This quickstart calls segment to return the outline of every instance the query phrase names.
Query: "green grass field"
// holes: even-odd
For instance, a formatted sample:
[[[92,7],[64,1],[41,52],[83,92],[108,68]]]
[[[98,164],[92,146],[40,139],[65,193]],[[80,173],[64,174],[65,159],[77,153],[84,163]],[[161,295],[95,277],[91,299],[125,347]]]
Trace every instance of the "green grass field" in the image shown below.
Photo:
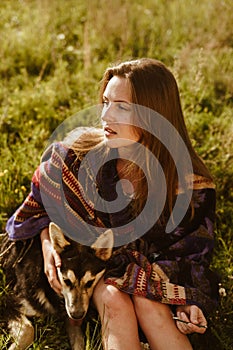
[[[191,341],[195,350],[233,350],[232,332],[233,328],[233,250],[232,233],[233,211],[233,81],[232,77],[233,67],[233,5],[231,0],[137,0],[132,2],[128,0],[1,0],[0,5],[1,16],[0,27],[0,147],[1,152],[0,175],[0,226],[3,233],[7,219],[23,200],[30,189],[30,180],[48,140],[51,134],[62,121],[83,109],[98,104],[98,88],[104,70],[112,63],[128,59],[147,56],[162,60],[172,71],[177,79],[181,94],[183,108],[191,138],[196,149],[203,158],[214,176],[217,192],[216,246],[212,268],[218,271],[222,278],[222,287],[227,292],[221,296],[218,308],[209,318],[209,328],[204,336],[191,335]],[[44,320],[34,320],[36,328],[36,341],[29,349],[70,349],[61,321],[50,318]],[[87,350],[101,349],[96,333],[87,329],[88,343]],[[3,326],[0,333],[0,349],[7,349],[8,336]],[[5,292],[4,279],[2,278],[0,289],[0,298]],[[90,120],[82,119],[80,125],[90,124]]]

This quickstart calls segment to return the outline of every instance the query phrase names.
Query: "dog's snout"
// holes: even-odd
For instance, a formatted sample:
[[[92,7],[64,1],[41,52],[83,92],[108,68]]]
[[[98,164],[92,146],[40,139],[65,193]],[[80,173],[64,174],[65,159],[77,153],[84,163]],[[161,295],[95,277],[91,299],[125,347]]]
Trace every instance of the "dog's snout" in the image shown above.
[[[70,312],[70,317],[74,320],[80,320],[84,318],[86,314],[86,312],[82,310],[78,311]]]

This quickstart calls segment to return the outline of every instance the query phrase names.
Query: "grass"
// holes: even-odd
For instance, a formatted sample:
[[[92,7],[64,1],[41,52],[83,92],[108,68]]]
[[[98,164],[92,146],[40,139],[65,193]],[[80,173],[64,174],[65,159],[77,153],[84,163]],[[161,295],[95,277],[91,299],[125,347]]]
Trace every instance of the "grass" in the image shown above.
[[[133,2],[125,0],[89,0],[85,2],[80,0],[7,0],[2,0],[0,4],[1,15],[0,32],[0,143],[1,154],[0,175],[0,226],[3,233],[7,219],[24,199],[30,188],[30,180],[50,135],[62,121],[81,110],[97,103],[99,82],[105,69],[113,62],[144,56],[154,57],[163,61],[174,73],[179,84],[184,112],[193,143],[198,152],[204,159],[213,174],[217,188],[216,246],[212,267],[222,276],[222,286],[226,291],[226,296],[221,296],[218,309],[214,311],[209,320],[210,327],[204,336],[192,335],[191,340],[195,349],[203,350],[207,347],[217,350],[229,350],[233,348],[232,335],[233,324],[232,291],[233,267],[232,259],[233,175],[233,128],[232,124],[233,86],[232,74],[233,66],[232,56],[233,52],[233,8],[231,0],[183,0],[137,0]],[[69,349],[66,335],[61,333],[63,328],[60,322],[49,318],[45,320],[34,320],[36,327],[36,341],[30,349]],[[94,345],[91,339],[93,328],[87,328],[87,350],[94,349]],[[3,350],[9,336],[3,328],[0,337],[0,346]],[[90,122],[84,118],[79,124],[86,124]]]

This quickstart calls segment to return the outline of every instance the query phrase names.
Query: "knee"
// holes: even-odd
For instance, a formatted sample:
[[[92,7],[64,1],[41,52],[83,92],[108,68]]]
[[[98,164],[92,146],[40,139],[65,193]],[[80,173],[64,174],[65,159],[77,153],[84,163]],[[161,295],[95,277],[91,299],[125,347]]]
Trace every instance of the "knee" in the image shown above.
[[[94,302],[100,314],[101,312],[103,316],[109,318],[113,318],[117,315],[118,316],[123,313],[128,309],[132,307],[132,303],[130,298],[128,294],[122,292],[115,287],[111,285],[104,285],[94,296]]]
[[[106,285],[106,286],[103,291],[102,295],[102,299],[105,306],[107,308],[114,310],[122,309],[122,307],[127,305],[130,301],[130,300],[129,296],[125,293],[122,292],[115,287],[111,285]]]

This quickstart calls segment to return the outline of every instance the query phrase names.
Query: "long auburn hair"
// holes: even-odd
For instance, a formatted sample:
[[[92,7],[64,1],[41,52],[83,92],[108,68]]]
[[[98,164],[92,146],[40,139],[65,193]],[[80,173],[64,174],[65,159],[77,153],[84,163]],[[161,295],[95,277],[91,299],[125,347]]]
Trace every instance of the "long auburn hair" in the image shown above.
[[[181,106],[179,91],[175,78],[168,68],[158,60],[147,58],[142,58],[121,63],[107,69],[104,74],[100,90],[100,102],[103,103],[103,94],[109,81],[113,76],[117,76],[128,79],[131,88],[132,98],[132,103],[138,105],[146,107],[158,113],[168,120],[178,132],[186,146],[190,156],[194,174],[202,176],[212,181],[210,173],[201,159],[195,151],[192,145],[187,131]],[[151,117],[140,121],[142,126],[140,132],[140,143],[152,152],[162,167],[166,181],[166,194],[165,213],[172,213],[172,209],[178,186],[178,178],[176,166],[172,156],[162,142],[147,130],[149,130],[153,122],[153,113]],[[136,190],[135,199],[135,214],[141,211],[146,201],[148,187],[143,174],[141,168],[133,165],[131,167],[127,165],[126,173],[134,169],[137,173],[137,177],[139,180]],[[148,173],[151,177],[151,182],[156,181],[156,177],[153,177],[153,171],[156,175],[156,169],[151,169],[151,165],[148,161]],[[182,186],[185,186],[186,179],[184,178]],[[161,190],[159,183],[157,185],[157,190]],[[173,142],[175,148],[175,140],[170,140]],[[143,125],[144,122],[151,125]],[[184,168],[184,177],[188,174],[185,174]]]

